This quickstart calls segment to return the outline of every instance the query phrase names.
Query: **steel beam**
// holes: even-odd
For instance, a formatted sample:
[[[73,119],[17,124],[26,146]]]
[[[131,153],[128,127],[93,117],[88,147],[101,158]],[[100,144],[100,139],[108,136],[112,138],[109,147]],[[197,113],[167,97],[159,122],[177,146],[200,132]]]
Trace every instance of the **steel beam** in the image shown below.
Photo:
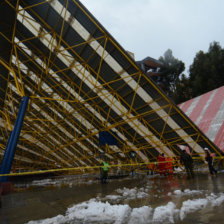
[[[10,173],[15,152],[18,140],[22,126],[26,110],[29,99],[30,98],[26,96],[24,97],[23,97],[21,101],[19,110],[17,116],[17,117],[13,131],[12,131],[8,140],[7,144],[3,158],[0,169],[0,174],[6,174]],[[5,182],[7,181],[7,177],[0,177],[0,182]]]

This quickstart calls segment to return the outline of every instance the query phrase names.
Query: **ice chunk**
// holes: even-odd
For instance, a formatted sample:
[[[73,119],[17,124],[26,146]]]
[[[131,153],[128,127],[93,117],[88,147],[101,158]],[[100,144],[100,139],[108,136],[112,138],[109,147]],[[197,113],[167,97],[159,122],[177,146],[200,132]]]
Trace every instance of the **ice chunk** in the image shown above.
[[[135,187],[136,188],[129,189],[124,187],[123,189],[118,189],[115,191],[123,196],[123,198],[129,199],[129,200],[137,198],[140,199],[146,197],[148,194],[145,192],[144,191],[145,189],[144,188],[140,188],[139,190]]]
[[[180,195],[184,193],[180,190],[175,190],[174,193],[176,195]]]
[[[59,224],[79,222],[84,223],[109,223],[120,224],[126,222],[131,212],[131,208],[127,205],[110,205],[107,201],[106,203],[100,202],[95,199],[90,199],[92,200],[75,205],[67,210],[66,214],[65,216],[59,215],[55,217],[42,220],[28,222],[28,224]]]
[[[59,215],[58,216],[51,218],[44,219],[42,220],[34,221],[30,221],[26,224],[61,224],[65,223],[65,217],[63,215]]]
[[[163,222],[167,223],[168,220],[169,222],[170,223],[174,223],[174,218],[176,213],[178,213],[178,209],[177,211],[176,206],[173,202],[169,202],[167,205],[163,206],[162,206],[155,208],[153,216],[153,222],[159,222],[159,223]]]
[[[212,207],[220,206],[224,201],[224,194],[221,194],[219,197],[215,195],[214,195],[212,192],[210,196],[207,196],[207,198],[211,204]]]
[[[183,191],[179,190],[175,190],[174,193],[176,195],[188,195],[201,194],[202,192],[203,191],[195,190],[186,189]]]
[[[193,190],[185,189],[184,192],[185,196],[187,193],[187,195],[200,194],[203,192],[199,190]]]
[[[138,192],[136,196],[138,199],[144,198],[148,196],[148,194],[144,192]]]
[[[186,216],[188,214],[192,212],[194,212],[198,210],[206,207],[208,203],[208,199],[193,199],[195,200],[190,200],[184,201],[180,210],[180,219],[183,220]]]
[[[105,203],[96,201],[95,199],[89,200],[91,201],[81,203],[72,207],[67,210],[66,215],[67,216],[69,220],[78,220],[83,221],[87,223],[87,221],[91,223],[92,222],[106,222],[111,223],[111,220],[112,221],[118,224],[118,223],[122,223],[129,215],[131,211],[131,208],[127,205],[112,205],[107,202]]]
[[[108,195],[104,198],[107,200],[114,201],[119,201],[123,198],[119,195]]]
[[[221,196],[217,198],[213,201],[212,202],[213,204],[211,205],[216,206],[220,206],[224,201],[224,195],[221,195]]]
[[[149,223],[149,220],[152,213],[152,208],[148,206],[144,206],[139,208],[134,208],[132,211],[128,224],[142,224]]]

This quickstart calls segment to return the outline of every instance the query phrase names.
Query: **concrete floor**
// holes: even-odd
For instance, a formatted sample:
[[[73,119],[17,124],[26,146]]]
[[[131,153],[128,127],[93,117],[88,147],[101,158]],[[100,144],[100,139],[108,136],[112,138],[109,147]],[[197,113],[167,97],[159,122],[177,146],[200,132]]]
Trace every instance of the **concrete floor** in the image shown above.
[[[24,185],[15,184],[15,190],[21,192],[15,192],[11,194],[2,196],[0,212],[0,224],[22,224],[32,220],[37,220],[56,216],[59,214],[64,214],[67,208],[73,205],[99,196],[103,198],[108,195],[114,194],[116,189],[125,187],[130,189],[135,187],[140,188],[146,184],[150,185],[150,189],[146,198],[139,200],[131,200],[127,202],[133,208],[148,205],[155,208],[168,203],[169,201],[173,201],[177,204],[188,198],[181,198],[181,200],[174,197],[169,196],[169,192],[172,192],[178,189],[182,190],[186,189],[203,191],[204,194],[215,193],[224,193],[224,173],[220,173],[217,177],[212,177],[207,174],[197,174],[194,180],[189,180],[183,175],[176,175],[165,177],[155,176],[137,175],[133,178],[129,177],[124,179],[118,179],[110,180],[108,184],[101,185],[98,180],[78,181],[73,178],[73,184],[70,178],[68,180],[69,184],[64,182],[60,185],[52,185],[38,186]],[[181,222],[179,223],[224,223],[224,219],[223,212],[224,206],[223,204],[217,208],[204,209],[203,211],[193,213]],[[127,203],[126,200],[119,203]]]

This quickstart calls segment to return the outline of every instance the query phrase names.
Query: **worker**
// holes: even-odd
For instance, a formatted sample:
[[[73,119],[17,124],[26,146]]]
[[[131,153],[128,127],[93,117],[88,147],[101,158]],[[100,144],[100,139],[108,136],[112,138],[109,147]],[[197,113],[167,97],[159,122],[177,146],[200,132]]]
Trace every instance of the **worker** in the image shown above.
[[[165,169],[167,174],[173,174],[173,161],[174,161],[172,157],[169,157],[165,158],[165,162],[166,160],[167,162],[165,165]]]
[[[101,167],[102,165],[101,169],[101,173],[100,171],[101,175],[101,183],[104,184],[102,183],[107,183],[108,175],[109,168],[109,164],[104,160],[102,160]]]
[[[165,160],[164,153],[161,153],[157,158],[158,162],[158,166],[160,175],[162,175],[166,176],[165,169]]]
[[[147,175],[149,175],[149,171],[151,171],[151,174],[152,176],[155,168],[155,165],[153,163],[149,163],[147,167],[148,171],[147,170]]]
[[[180,158],[180,162],[183,166],[184,164],[185,169],[187,173],[187,177],[188,179],[193,178],[194,178],[193,165],[193,160],[191,156],[187,153],[186,154],[186,150],[182,150],[182,152]]]
[[[210,173],[212,176],[213,174],[217,175],[217,170],[215,170],[215,168],[213,166],[213,158],[210,153],[208,149],[209,148],[204,148],[206,156],[205,154],[205,160],[207,161]]]

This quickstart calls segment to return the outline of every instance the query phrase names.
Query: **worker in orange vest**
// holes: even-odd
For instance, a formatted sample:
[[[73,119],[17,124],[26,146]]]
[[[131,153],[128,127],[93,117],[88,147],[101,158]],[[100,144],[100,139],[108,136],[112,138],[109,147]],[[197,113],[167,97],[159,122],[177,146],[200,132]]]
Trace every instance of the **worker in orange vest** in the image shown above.
[[[155,165],[151,163],[152,164],[148,164],[147,169],[148,167],[147,176],[149,174],[149,170],[151,170],[151,174],[152,176],[154,171]]]

